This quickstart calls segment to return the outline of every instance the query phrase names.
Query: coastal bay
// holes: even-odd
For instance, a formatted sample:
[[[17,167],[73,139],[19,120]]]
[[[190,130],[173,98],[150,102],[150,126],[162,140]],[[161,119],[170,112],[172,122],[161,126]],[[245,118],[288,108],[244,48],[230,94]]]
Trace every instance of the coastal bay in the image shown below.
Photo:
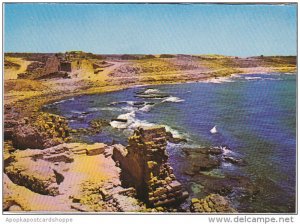
[[[81,68],[71,72],[69,78],[43,78],[9,79],[5,80],[5,128],[12,128],[13,119],[16,126],[39,125],[37,121],[44,114],[54,114],[66,120],[70,132],[69,136],[61,135],[57,141],[61,144],[67,143],[92,144],[100,142],[110,146],[117,144],[127,145],[127,140],[137,128],[163,125],[167,132],[172,134],[172,138],[166,137],[169,142],[166,149],[169,155],[169,161],[177,179],[189,193],[189,201],[193,198],[203,198],[212,193],[224,194],[238,212],[294,212],[295,170],[295,86],[295,67],[286,63],[291,59],[282,57],[282,63],[266,64],[258,69],[256,65],[264,62],[265,58],[252,59],[248,69],[233,67],[229,60],[236,62],[245,60],[233,57],[209,56],[175,56],[171,59],[144,59],[136,60],[105,60],[110,66],[103,68],[103,73]],[[7,130],[6,150],[9,162],[10,152],[18,154],[20,145],[14,145]],[[215,147],[221,149],[220,153],[202,152],[184,149],[203,148]],[[239,188],[247,189],[250,193],[251,202],[247,194],[243,197],[244,192],[234,190]],[[189,210],[188,200],[180,209]],[[218,131],[215,135],[209,131],[215,126]],[[224,185],[228,186],[232,184],[225,192],[220,191]],[[252,65],[254,71],[250,76],[241,74],[251,72]],[[202,161],[206,161],[206,165],[198,168]],[[275,189],[272,195],[267,191],[271,188]],[[226,180],[222,182],[216,177],[221,177]],[[280,200],[276,197],[281,193]],[[288,173],[287,177],[280,176]],[[190,64],[191,57],[194,62]],[[112,174],[112,179],[117,178]],[[216,185],[215,190],[211,185]]]

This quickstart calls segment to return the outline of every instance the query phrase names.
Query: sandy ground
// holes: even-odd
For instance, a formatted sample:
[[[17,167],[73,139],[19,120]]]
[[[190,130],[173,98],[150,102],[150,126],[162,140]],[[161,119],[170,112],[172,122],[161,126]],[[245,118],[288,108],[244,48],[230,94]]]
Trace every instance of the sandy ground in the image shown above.
[[[15,79],[17,79],[19,73],[24,73],[26,70],[28,65],[32,63],[31,61],[27,61],[22,59],[23,58],[15,58],[7,57],[6,60],[20,65],[20,68],[18,69],[14,68],[6,69],[5,71],[4,80]]]

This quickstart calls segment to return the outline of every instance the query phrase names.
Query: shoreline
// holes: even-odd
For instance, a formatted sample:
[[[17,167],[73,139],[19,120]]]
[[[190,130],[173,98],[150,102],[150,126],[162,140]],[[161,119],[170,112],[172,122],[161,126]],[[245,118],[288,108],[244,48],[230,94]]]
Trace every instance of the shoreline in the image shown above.
[[[131,89],[141,87],[149,87],[153,86],[170,85],[190,84],[201,83],[213,83],[218,84],[223,83],[223,81],[217,82],[213,82],[216,80],[226,80],[241,75],[241,76],[246,75],[267,75],[271,73],[269,72],[259,72],[261,73],[255,72],[257,73],[234,73],[227,76],[217,77],[218,78],[212,77],[204,78],[203,80],[191,81],[168,82],[164,82],[143,84],[136,84],[125,86],[120,87],[116,86],[96,87],[95,86],[96,89],[105,88],[111,88],[113,89],[105,90],[98,90],[88,89],[87,91],[83,91],[79,93],[71,93],[67,96],[62,96],[59,98],[54,100],[50,100],[41,106],[42,107],[46,105],[51,104],[64,100],[68,100],[69,98],[88,95],[95,95],[121,91],[128,89]],[[294,72],[272,72],[272,74],[286,73],[286,75],[297,75],[296,71]]]
[[[210,75],[210,77],[205,76],[195,77],[189,76],[190,80],[184,76],[178,80],[165,79],[153,81],[142,81],[140,80],[136,82],[117,85],[119,84],[113,82],[109,85],[109,80],[105,80],[105,83],[97,82],[97,80],[71,79],[59,79],[51,80],[51,79],[39,81],[43,87],[43,91],[35,91],[36,95],[26,94],[26,91],[18,94],[17,90],[14,95],[4,94],[4,112],[5,122],[17,123],[17,126],[26,129],[26,126],[37,127],[35,122],[38,118],[43,117],[43,113],[50,117],[56,115],[43,112],[43,106],[59,102],[59,101],[68,100],[74,97],[78,97],[86,95],[95,95],[121,91],[141,87],[151,88],[152,86],[169,85],[175,85],[193,83],[216,83],[216,80],[220,82],[225,79],[231,79],[237,73],[233,73],[228,75],[218,77]],[[102,154],[96,156],[94,159],[101,157],[103,164],[94,171],[101,172],[107,164],[111,164],[111,169],[117,174],[119,168],[115,164],[112,159],[112,149],[113,145],[108,144],[106,148],[110,150],[110,156],[107,157]],[[73,148],[72,144],[78,145],[81,147],[86,143],[81,143],[76,139],[66,142],[64,137],[60,138],[63,142],[58,145],[68,145],[69,150],[78,150]],[[12,154],[10,153],[12,141],[10,140],[5,140],[5,145],[4,149],[5,159],[8,160]],[[81,163],[81,166],[91,163],[80,159],[75,156],[75,164]],[[119,177],[115,176],[111,176],[105,181],[120,181]],[[17,193],[20,186],[13,183],[10,190],[16,189]],[[51,146],[41,150],[49,151],[57,146]],[[17,154],[23,150],[11,150]],[[76,168],[72,166],[71,173],[75,172]],[[23,151],[28,153],[32,150],[30,148]],[[17,99],[9,101],[9,97],[14,97]],[[21,82],[21,83],[25,80],[15,80],[16,83]],[[10,126],[5,123],[4,131],[5,129]],[[68,178],[69,174],[68,172],[63,174]],[[248,75],[245,73],[238,73],[238,75]],[[62,116],[57,116],[61,119],[67,120]],[[190,203],[191,198],[186,201],[186,203]],[[4,172],[5,179],[7,177],[6,172]],[[94,144],[104,144],[99,142],[98,142]],[[6,115],[10,115],[8,120]],[[23,93],[24,98],[20,97]],[[48,135],[46,138],[51,140]],[[46,121],[41,124],[45,125]],[[76,210],[80,211],[81,207]],[[284,72],[276,72],[280,74]],[[7,81],[11,83],[15,81]],[[27,134],[25,133],[25,137],[27,138]],[[39,209],[43,210],[43,206]],[[11,183],[7,180],[10,185]],[[57,198],[56,200],[61,200]],[[37,204],[33,206],[38,206]]]
[[[120,98],[119,101],[123,101],[124,100],[124,96],[121,100]],[[74,102],[70,103],[74,105],[75,104],[73,103],[77,101],[72,101]],[[101,107],[102,105],[103,108],[103,105],[101,104],[98,106]],[[130,93],[134,92],[135,91],[131,91],[130,89]],[[176,87],[172,87],[172,89],[175,88],[176,90]],[[80,100],[83,102],[84,102],[82,99]],[[84,98],[87,100],[89,99]],[[142,90],[145,91],[145,90],[146,89]],[[127,98],[126,96],[125,100]],[[159,123],[160,122],[156,123],[159,124]],[[174,164],[172,163],[171,163],[172,165]],[[125,96],[128,94],[124,95]],[[133,99],[128,99],[131,100]],[[84,111],[86,110],[81,110]],[[179,88],[181,88],[180,86]],[[100,115],[99,117],[101,117]],[[272,84],[271,83],[271,85],[272,85]],[[195,86],[196,86],[196,85],[195,84]],[[136,87],[136,86],[135,85],[135,87]],[[212,87],[213,89],[213,86]],[[133,86],[133,88],[134,88],[134,87]],[[151,88],[151,87],[150,86],[150,88]],[[185,88],[185,87],[184,86],[184,88]],[[118,95],[119,95],[119,94],[118,93]],[[91,99],[91,98],[90,97],[90,99]],[[93,99],[94,99],[94,98],[93,97]],[[123,144],[123,143],[122,142],[122,144]],[[247,157],[246,158],[247,160]],[[175,167],[175,166],[174,165],[174,167]],[[183,182],[182,181],[182,183],[183,183]],[[100,105],[101,105],[101,106],[100,106]]]

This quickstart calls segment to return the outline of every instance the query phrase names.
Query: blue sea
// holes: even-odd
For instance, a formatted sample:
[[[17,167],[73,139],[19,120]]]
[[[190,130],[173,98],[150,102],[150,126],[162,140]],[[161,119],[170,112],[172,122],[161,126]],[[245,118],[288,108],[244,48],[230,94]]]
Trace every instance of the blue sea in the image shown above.
[[[242,167],[224,163],[219,169],[214,170],[206,175],[221,175],[226,172],[235,175],[244,175],[250,178],[254,185],[259,188],[259,192],[254,199],[241,201],[233,196],[232,200],[240,212],[259,212],[263,213],[276,212],[286,213],[295,211],[296,159],[296,74],[287,74],[273,73],[267,74],[238,75],[225,79],[218,79],[205,82],[138,87],[110,93],[80,96],[60,101],[50,105],[46,105],[43,110],[61,115],[68,118],[70,126],[75,129],[89,127],[89,122],[94,119],[105,119],[110,121],[115,118],[126,119],[127,122],[112,121],[101,133],[93,135],[81,135],[79,140],[86,142],[99,142],[127,144],[127,139],[134,129],[140,126],[164,125],[174,136],[187,139],[188,143],[176,144],[169,144],[168,149],[171,164],[177,177],[181,181],[192,197],[201,197],[203,187],[197,178],[187,176],[183,171],[184,164],[188,162],[180,148],[184,147],[215,146],[227,146],[230,153],[247,161],[247,165]],[[148,94],[164,94],[169,96],[164,98],[138,98],[137,94],[144,91]],[[210,132],[213,126],[217,131],[216,135]],[[143,105],[138,103],[145,102]]]

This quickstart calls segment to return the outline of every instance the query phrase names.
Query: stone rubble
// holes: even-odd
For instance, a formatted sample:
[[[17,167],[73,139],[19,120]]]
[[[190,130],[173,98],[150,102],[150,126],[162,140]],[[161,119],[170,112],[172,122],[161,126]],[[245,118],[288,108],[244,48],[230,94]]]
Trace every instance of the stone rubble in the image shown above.
[[[191,212],[208,213],[236,213],[237,211],[231,207],[228,201],[223,197],[217,194],[211,194],[209,195],[203,199],[201,199],[193,198],[191,202],[190,208]]]

